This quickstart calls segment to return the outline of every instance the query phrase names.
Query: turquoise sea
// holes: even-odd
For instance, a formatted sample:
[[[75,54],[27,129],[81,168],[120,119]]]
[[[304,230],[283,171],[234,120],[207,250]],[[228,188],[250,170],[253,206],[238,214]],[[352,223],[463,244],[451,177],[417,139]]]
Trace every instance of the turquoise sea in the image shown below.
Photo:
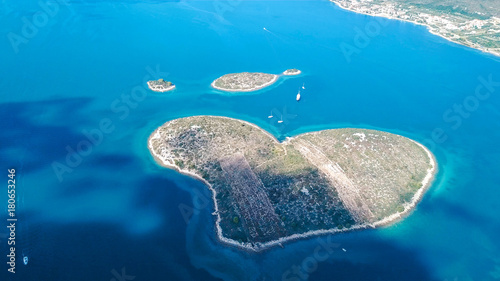
[[[2,201],[0,236],[2,262],[0,280],[39,281],[76,280],[294,280],[500,280],[500,58],[449,42],[411,23],[375,18],[343,10],[328,1],[187,1],[35,0],[31,1],[0,1],[0,170]],[[203,183],[157,166],[146,148],[148,135],[164,122],[180,117],[203,114],[229,116],[258,124],[280,139],[314,130],[345,127],[372,128],[397,133],[426,144],[436,156],[440,169],[434,183],[414,212],[403,221],[386,228],[299,240],[256,254],[223,245],[215,237],[210,195]],[[302,76],[284,79],[269,88],[250,94],[222,94],[209,88],[211,81],[226,73],[246,71],[278,73],[292,67],[303,71]],[[7,169],[16,168],[16,274],[7,272]],[[172,93],[156,94],[146,90],[145,80],[161,77],[174,82],[178,88]],[[303,83],[302,101],[297,103],[294,96]],[[283,125],[267,117],[271,114],[284,117]],[[22,263],[23,255],[29,257],[28,265]]]

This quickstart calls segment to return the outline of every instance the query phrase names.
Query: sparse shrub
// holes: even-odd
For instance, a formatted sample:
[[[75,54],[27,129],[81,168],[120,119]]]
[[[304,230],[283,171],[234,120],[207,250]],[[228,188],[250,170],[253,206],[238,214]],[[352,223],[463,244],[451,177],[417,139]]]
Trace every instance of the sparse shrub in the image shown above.
[[[183,160],[181,160],[175,159],[174,161],[175,165],[179,167],[180,169],[184,169],[184,164]]]

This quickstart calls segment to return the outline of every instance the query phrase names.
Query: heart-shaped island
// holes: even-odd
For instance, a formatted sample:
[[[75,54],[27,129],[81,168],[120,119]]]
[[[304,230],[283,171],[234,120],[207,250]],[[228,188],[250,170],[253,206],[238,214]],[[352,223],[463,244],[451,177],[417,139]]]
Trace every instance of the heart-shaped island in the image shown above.
[[[423,145],[402,136],[379,131],[363,129],[336,129],[307,133],[288,139],[281,143],[269,133],[253,124],[243,121],[224,117],[208,116],[195,116],[170,121],[158,128],[149,138],[148,145],[151,153],[160,164],[203,180],[213,192],[217,233],[222,241],[247,248],[257,250],[289,240],[311,235],[375,227],[394,222],[413,209],[431,183],[436,170],[436,164],[433,155]]]

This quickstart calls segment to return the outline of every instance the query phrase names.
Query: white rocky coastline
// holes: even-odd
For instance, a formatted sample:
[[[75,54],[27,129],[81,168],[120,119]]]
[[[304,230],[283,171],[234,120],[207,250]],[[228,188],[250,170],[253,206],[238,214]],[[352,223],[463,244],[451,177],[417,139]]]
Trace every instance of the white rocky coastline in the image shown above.
[[[150,90],[157,92],[165,92],[174,90],[176,87],[173,83],[164,81],[163,79],[158,79],[160,80],[152,80],[147,82],[147,84]]]
[[[251,92],[259,90],[267,87],[272,85],[273,84],[278,81],[279,76],[277,75],[261,73],[249,73],[243,72],[245,73],[240,73],[228,74],[220,77],[215,80],[211,83],[211,87],[218,90],[228,92]],[[268,75],[272,78],[270,80],[260,85],[258,85],[250,86],[245,84],[241,84],[239,88],[231,88],[221,87],[216,85],[218,81],[229,75],[244,75],[247,74],[255,74]]]
[[[283,243],[294,240],[306,238],[314,236],[359,230],[373,228],[390,225],[402,219],[411,213],[424,196],[425,192],[432,184],[437,168],[437,164],[434,156],[425,146],[413,140],[409,139],[422,148],[428,154],[430,167],[427,171],[426,175],[422,181],[422,185],[412,198],[411,202],[404,205],[404,210],[372,223],[354,225],[348,228],[338,229],[339,228],[309,231],[304,233],[291,235],[267,242],[263,243],[241,243],[232,239],[225,237],[220,226],[221,219],[219,212],[218,203],[216,199],[217,193],[210,183],[198,175],[187,170],[179,168],[172,160],[167,159],[156,153],[152,146],[152,140],[160,138],[158,131],[155,131],[148,140],[148,147],[157,163],[165,167],[176,170],[181,173],[192,177],[205,183],[212,193],[212,199],[214,203],[214,215],[217,216],[215,226],[217,235],[219,240],[227,244],[250,251],[262,251],[274,246],[282,246]],[[241,120],[237,120],[241,122],[258,129],[278,143],[276,138],[268,132],[254,124]],[[289,142],[296,137],[288,138],[283,142]],[[224,118],[232,119],[233,118],[223,117]]]
[[[299,69],[289,69],[278,75],[256,72],[250,72],[232,73],[224,75],[218,78],[211,83],[211,87],[218,90],[226,92],[251,92],[259,90],[270,86],[277,82],[280,76],[294,76],[298,75],[302,73]],[[258,80],[268,79],[264,82]],[[222,84],[227,84],[223,86],[219,85],[222,83]]]
[[[460,23],[456,22],[450,21],[448,15],[439,15],[428,14],[424,12],[412,12],[410,16],[409,11],[393,4],[389,1],[379,1],[380,3],[367,0],[356,1],[348,0],[329,0],[342,9],[357,13],[376,17],[380,17],[408,22],[418,25],[424,26],[428,29],[430,33],[443,38],[454,43],[479,50],[496,56],[500,56],[500,46],[493,48],[486,47],[480,43],[471,41],[469,37],[478,37],[477,28],[487,25],[491,25],[495,27],[488,30],[487,32],[497,36],[500,34],[500,18],[496,17],[492,17],[488,20],[472,19],[463,19]],[[460,31],[467,32],[468,35],[458,35],[456,31]]]
[[[282,75],[287,76],[292,76],[299,75],[303,72],[301,70],[297,69],[289,69],[285,71],[282,74]]]

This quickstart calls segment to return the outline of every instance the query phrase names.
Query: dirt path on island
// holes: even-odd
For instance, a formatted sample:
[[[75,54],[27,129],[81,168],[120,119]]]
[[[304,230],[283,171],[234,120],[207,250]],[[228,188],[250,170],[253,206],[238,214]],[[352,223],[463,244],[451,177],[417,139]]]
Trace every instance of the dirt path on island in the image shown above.
[[[356,186],[346,175],[342,169],[338,164],[333,162],[319,149],[311,143],[305,140],[295,140],[292,144],[308,161],[326,175],[335,188],[341,200],[356,222],[360,223],[364,223],[372,220],[374,216],[365,201],[360,194],[359,190]]]

